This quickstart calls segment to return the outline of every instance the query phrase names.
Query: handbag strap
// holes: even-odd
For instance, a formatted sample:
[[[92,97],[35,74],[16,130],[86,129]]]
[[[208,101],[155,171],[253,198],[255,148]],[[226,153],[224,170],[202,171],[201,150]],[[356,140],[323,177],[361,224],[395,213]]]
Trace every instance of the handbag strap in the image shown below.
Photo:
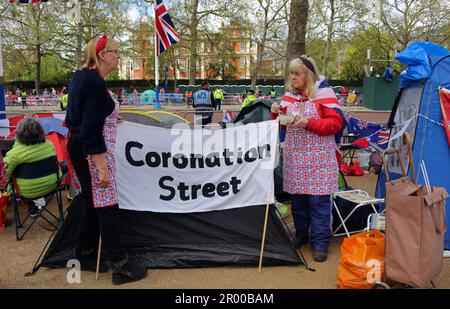
[[[435,226],[436,232],[440,234],[445,232],[447,228],[447,225],[445,209],[445,199],[449,196],[446,190],[442,188],[432,188],[432,193],[425,196],[425,202],[430,208],[431,215]],[[444,216],[439,216],[439,212],[442,208]]]

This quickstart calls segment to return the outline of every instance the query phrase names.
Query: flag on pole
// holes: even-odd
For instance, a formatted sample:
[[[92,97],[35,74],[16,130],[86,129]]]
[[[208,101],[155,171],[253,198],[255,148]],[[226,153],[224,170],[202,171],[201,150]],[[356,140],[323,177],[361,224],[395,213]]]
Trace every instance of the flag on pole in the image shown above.
[[[162,53],[172,45],[176,43],[180,40],[179,36],[176,32],[172,21],[162,1],[163,0],[156,0],[155,13],[156,38],[157,56],[161,55]]]

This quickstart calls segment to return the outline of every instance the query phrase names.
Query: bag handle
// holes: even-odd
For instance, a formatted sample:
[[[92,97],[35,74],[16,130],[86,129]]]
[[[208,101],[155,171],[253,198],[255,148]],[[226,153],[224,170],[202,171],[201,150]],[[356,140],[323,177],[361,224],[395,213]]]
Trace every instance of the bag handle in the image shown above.
[[[405,172],[404,166],[403,166],[399,150],[398,150],[394,148],[389,148],[384,151],[382,156],[384,169],[387,181],[388,182],[390,182],[389,174],[385,158],[386,155],[393,155],[397,154],[402,172],[402,177],[406,177],[407,175]],[[415,173],[412,152],[412,145],[410,136],[408,132],[403,133],[403,143],[408,146],[409,164],[411,171],[412,178],[412,182],[413,184],[417,184],[415,178]]]
[[[408,146],[409,163],[411,171],[412,182],[415,184],[416,184],[415,170],[414,165],[413,158],[412,145],[411,138],[408,132],[404,132],[403,137],[403,144]]]
[[[400,154],[398,150],[394,148],[390,148],[383,151],[382,157],[383,165],[386,177],[387,182],[390,182],[389,174],[387,165],[387,161],[385,160],[385,156],[388,155],[393,155],[397,154],[399,159],[400,166],[402,171],[402,177],[405,177],[405,173],[403,165],[401,159]]]

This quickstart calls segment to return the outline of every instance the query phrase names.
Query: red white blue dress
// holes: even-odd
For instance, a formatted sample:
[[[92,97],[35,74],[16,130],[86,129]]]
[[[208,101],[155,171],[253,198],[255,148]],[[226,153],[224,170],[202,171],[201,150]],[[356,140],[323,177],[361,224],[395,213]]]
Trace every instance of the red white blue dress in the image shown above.
[[[293,128],[288,125],[283,152],[283,190],[291,194],[328,195],[337,191],[338,181],[338,166],[336,158],[336,144],[334,139],[334,135],[322,136],[308,130],[301,128]],[[320,119],[316,103],[308,99],[295,104],[303,104],[303,117],[310,119]]]
[[[110,181],[108,187],[102,187],[98,185],[99,181],[99,173],[91,156],[88,154],[88,161],[91,178],[91,182],[94,206],[95,208],[112,206],[118,204],[116,174],[116,167],[115,150],[117,130],[117,122],[119,114],[119,104],[115,99],[115,109],[105,120],[103,131],[103,135],[107,149],[106,156],[106,161],[109,173]]]

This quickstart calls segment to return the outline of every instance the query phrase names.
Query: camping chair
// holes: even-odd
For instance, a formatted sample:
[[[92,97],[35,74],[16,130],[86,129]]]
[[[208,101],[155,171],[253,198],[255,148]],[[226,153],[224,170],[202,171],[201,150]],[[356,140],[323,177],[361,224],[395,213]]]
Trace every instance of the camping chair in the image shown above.
[[[381,214],[381,212],[377,206],[378,205],[383,203],[386,201],[384,199],[378,198],[371,196],[366,192],[357,188],[356,190],[340,191],[333,194],[333,206],[337,214],[340,221],[340,224],[334,229],[333,234],[335,236],[340,236],[345,235],[350,236],[350,234],[361,232],[367,229],[367,225],[363,229],[353,230],[348,227],[348,223],[351,218],[356,215],[357,210],[363,207],[370,207],[374,214]],[[342,199],[354,205],[349,213],[344,218],[342,214],[342,210],[338,205],[338,199]],[[345,232],[338,233],[341,228],[345,229]],[[370,221],[370,218],[366,219]]]
[[[338,147],[341,152],[342,150],[342,154],[341,161],[344,162],[346,157],[350,159],[350,164],[352,164],[356,154],[356,152],[359,147],[351,143],[355,141],[359,138],[359,135],[350,133],[342,136],[342,141],[339,145]]]
[[[349,187],[342,173],[339,170],[338,181],[339,191],[333,194],[333,207],[338,219],[339,224],[333,224],[333,236],[338,236],[345,235],[350,236],[350,234],[357,233],[368,229],[369,224],[367,223],[371,218],[369,212],[373,214],[379,214],[383,213],[377,208],[378,204],[384,203],[384,199],[379,199],[371,196],[365,191],[358,189],[354,190],[353,188]],[[351,228],[352,223],[356,226],[358,225],[362,228]],[[362,221],[357,217],[363,217]],[[343,228],[345,232],[340,232]]]
[[[61,183],[67,174],[67,170],[62,163],[61,166],[62,174],[60,171],[60,165],[55,155],[50,157],[36,162],[22,164],[16,167],[13,174],[12,181],[12,189],[11,196],[13,205],[14,213],[16,240],[18,241],[22,240],[34,224],[40,218],[49,224],[52,228],[57,229],[64,220],[64,216],[62,203],[61,192],[65,187]],[[34,179],[52,175],[52,174],[56,174],[57,177],[56,186],[52,191],[44,195],[30,199],[24,198],[20,193],[20,189],[16,182],[16,178],[29,179]],[[40,201],[41,205],[36,205],[39,209],[38,213],[33,217],[29,213],[22,222],[21,220],[18,207],[20,199],[21,202],[32,201]],[[57,199],[58,216],[49,211],[47,207],[55,195]],[[22,228],[29,219],[31,221],[23,233],[19,236],[19,228]],[[56,224],[48,219],[52,218],[57,221]]]

